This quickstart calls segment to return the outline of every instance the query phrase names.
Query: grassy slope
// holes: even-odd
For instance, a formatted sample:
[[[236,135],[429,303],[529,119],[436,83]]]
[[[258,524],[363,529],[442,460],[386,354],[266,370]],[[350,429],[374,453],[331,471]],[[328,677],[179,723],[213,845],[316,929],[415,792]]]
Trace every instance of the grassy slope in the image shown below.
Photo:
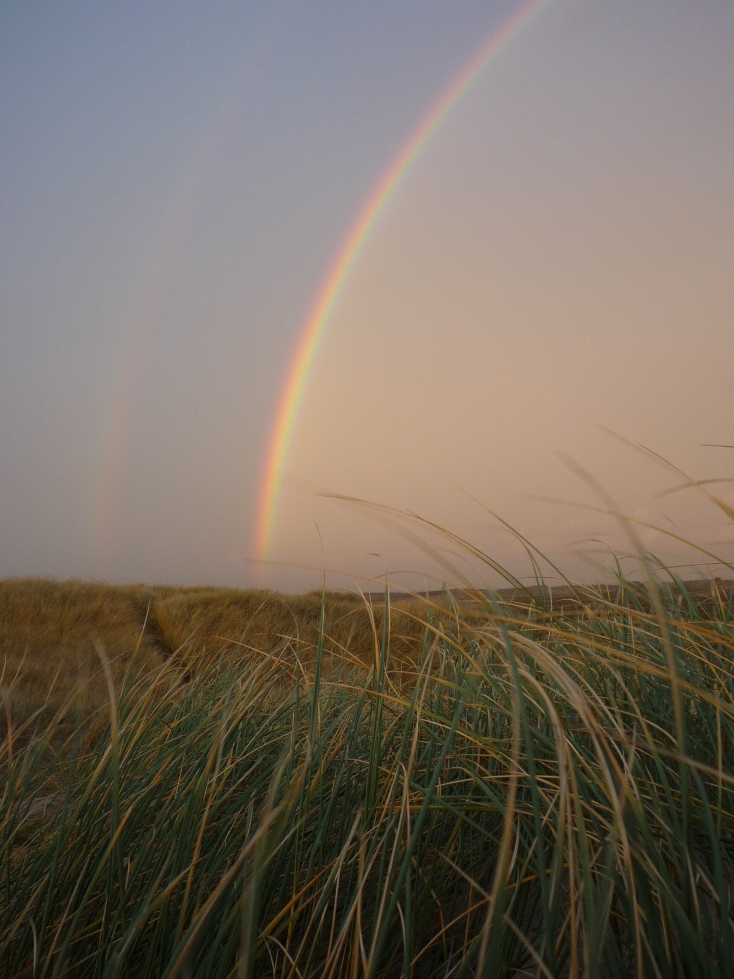
[[[111,662],[117,688],[130,665],[147,673],[168,662],[186,667],[189,662],[227,654],[235,657],[292,654],[296,648],[305,663],[312,661],[320,635],[321,593],[287,596],[265,591],[137,585],[117,586],[91,582],[32,579],[0,580],[0,671],[14,721],[23,722],[44,704],[51,713],[69,700],[82,679],[87,685],[86,698],[91,709],[107,702],[107,694],[97,649],[100,645]],[[382,594],[368,595],[371,612],[360,595],[327,592],[323,633],[326,661],[370,662],[383,631]],[[391,651],[393,662],[411,658],[421,637],[425,606],[402,595],[391,607]],[[437,592],[431,599],[433,606],[457,608],[465,623],[482,620],[481,595],[455,592],[449,596]],[[548,595],[556,610],[578,615],[579,601],[567,587],[553,589]],[[706,614],[710,614],[712,590],[709,582],[687,583],[687,596]],[[498,594],[520,614],[525,614],[529,596],[509,588]],[[732,591],[732,582],[721,582],[717,586],[725,602]],[[619,600],[618,588],[604,589],[604,598]],[[600,599],[585,595],[592,604]],[[530,589],[539,601],[537,589]]]
[[[470,596],[453,607],[424,603],[393,610],[385,633],[354,598],[327,595],[321,629],[321,597],[293,598],[203,590],[155,591],[114,589],[116,613],[96,619],[100,638],[114,650],[115,628],[136,641],[147,609],[146,656],[172,655],[180,670],[164,667],[156,682],[126,683],[106,731],[74,754],[74,736],[53,761],[54,727],[40,726],[21,748],[5,739],[0,755],[6,778],[0,805],[0,971],[10,976],[355,976],[691,976],[732,978],[734,954],[734,619],[730,587],[670,591],[626,586],[611,594],[539,596],[533,607]],[[26,586],[45,625],[37,634],[89,643],[80,608],[104,604],[104,588],[39,583]],[[30,647],[34,629],[16,604],[15,631]],[[310,662],[299,669],[296,649]]]
[[[278,655],[297,649],[306,664],[313,658],[320,632],[321,594],[284,596],[269,592],[203,588],[116,586],[76,581],[59,582],[39,579],[0,580],[0,669],[4,669],[2,684],[15,722],[20,723],[45,704],[48,715],[70,699],[81,681],[87,681],[87,704],[93,708],[107,702],[107,692],[97,650],[101,646],[111,663],[117,688],[128,668],[150,672],[168,661],[186,667],[189,661],[227,656]],[[365,662],[374,656],[375,635],[381,635],[383,610],[378,604],[371,616],[361,596],[331,592],[327,597],[324,628],[327,662],[333,657]],[[393,611],[393,655],[408,655],[422,629],[397,609]]]
[[[88,680],[88,697],[93,705],[104,699],[105,686],[95,648],[95,640],[103,645],[111,661],[118,682],[136,649],[141,668],[153,669],[162,663],[157,644],[141,631],[149,599],[146,589],[134,586],[118,587],[74,581],[62,583],[47,580],[23,579],[0,581],[0,657],[6,700],[16,721],[22,721],[46,702],[53,711],[69,698],[82,680]]]

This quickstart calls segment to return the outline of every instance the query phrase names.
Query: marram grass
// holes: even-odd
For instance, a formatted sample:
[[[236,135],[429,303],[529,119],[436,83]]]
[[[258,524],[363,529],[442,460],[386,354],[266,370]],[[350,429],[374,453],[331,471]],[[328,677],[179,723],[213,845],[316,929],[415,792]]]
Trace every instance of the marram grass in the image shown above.
[[[473,596],[471,615],[425,605],[412,657],[392,662],[390,615],[382,616],[371,667],[324,658],[324,630],[306,667],[297,645],[274,657],[223,658],[177,680],[171,667],[117,690],[107,665],[112,704],[105,733],[90,740],[81,730],[61,744],[47,722],[10,731],[2,747],[3,788],[0,806],[0,976],[19,977],[319,977],[732,977],[734,939],[734,609],[714,585],[708,603],[690,601],[685,589],[648,591],[624,584],[617,592],[584,596],[573,608],[553,608],[540,588],[534,605],[503,605],[497,596]]]

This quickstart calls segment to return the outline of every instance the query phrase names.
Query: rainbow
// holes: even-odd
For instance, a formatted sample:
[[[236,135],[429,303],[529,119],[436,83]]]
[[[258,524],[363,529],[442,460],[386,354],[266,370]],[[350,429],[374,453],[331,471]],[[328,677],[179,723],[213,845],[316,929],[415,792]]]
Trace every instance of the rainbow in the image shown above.
[[[191,216],[191,204],[196,201],[201,186],[213,171],[232,131],[236,130],[243,103],[249,98],[253,79],[261,68],[269,64],[276,53],[283,23],[288,14],[288,7],[272,5],[262,20],[260,29],[251,36],[242,65],[233,75],[217,110],[210,121],[201,141],[172,182],[169,202],[163,222],[151,246],[147,270],[132,308],[131,318],[122,336],[116,367],[108,385],[108,397],[100,413],[93,481],[90,490],[89,561],[96,574],[106,573],[116,550],[123,506],[123,480],[134,434],[134,415],[149,344],[166,290],[166,278],[175,267],[178,243]]]
[[[255,533],[255,557],[260,560],[268,559],[280,492],[282,475],[308,379],[332,312],[366,240],[412,165],[451,111],[496,57],[550,0],[531,0],[522,5],[482,46],[429,110],[401,148],[375,186],[353,223],[322,285],[303,327],[278,405],[263,472]]]

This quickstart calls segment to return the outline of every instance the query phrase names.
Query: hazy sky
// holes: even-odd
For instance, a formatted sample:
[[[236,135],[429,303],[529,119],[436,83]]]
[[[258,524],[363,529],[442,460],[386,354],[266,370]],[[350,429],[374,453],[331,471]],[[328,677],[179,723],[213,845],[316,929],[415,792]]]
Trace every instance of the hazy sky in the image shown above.
[[[413,164],[365,243],[327,326],[293,433],[268,564],[253,562],[259,491],[277,406],[307,315],[356,215],[414,128],[478,50],[522,6],[512,0],[308,0],[231,2],[27,3],[10,0],[0,13],[0,574],[301,588],[319,583],[321,565],[362,576],[413,570],[412,582],[448,579],[453,574],[370,510],[315,495],[322,489],[420,513],[475,543],[523,575],[529,563],[489,511],[498,513],[577,575],[592,576],[608,545],[625,555],[631,548],[617,522],[591,510],[536,499],[606,505],[561,456],[591,472],[624,511],[734,557],[732,524],[719,509],[688,491],[659,495],[683,480],[603,432],[603,426],[666,457],[698,479],[734,477],[734,451],[701,444],[734,442],[734,6],[725,0],[550,0],[463,96]],[[643,541],[671,562],[690,561],[694,553],[646,530]],[[455,568],[479,581],[482,573],[446,541],[430,538]],[[734,505],[734,482],[709,487]]]

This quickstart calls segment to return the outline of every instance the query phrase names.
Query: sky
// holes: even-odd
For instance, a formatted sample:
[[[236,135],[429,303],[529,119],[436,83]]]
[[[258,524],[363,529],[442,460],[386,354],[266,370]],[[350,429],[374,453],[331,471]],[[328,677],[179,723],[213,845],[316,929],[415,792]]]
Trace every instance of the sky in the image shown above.
[[[693,562],[730,573],[677,538],[734,560],[733,521],[700,490],[679,489],[689,478],[722,480],[704,488],[734,506],[734,431],[734,5],[728,0],[548,0],[531,8],[514,0],[310,0],[66,3],[9,1],[0,10],[0,575],[276,588],[366,587],[383,577],[409,587],[439,587],[446,581],[498,584],[498,576],[455,538],[461,538],[524,578],[533,567],[508,524],[576,579],[607,577],[615,555],[630,569],[639,545],[691,575]],[[359,219],[417,130],[483,49],[517,26],[413,153],[355,252],[319,330],[272,486],[266,471],[306,327]]]

